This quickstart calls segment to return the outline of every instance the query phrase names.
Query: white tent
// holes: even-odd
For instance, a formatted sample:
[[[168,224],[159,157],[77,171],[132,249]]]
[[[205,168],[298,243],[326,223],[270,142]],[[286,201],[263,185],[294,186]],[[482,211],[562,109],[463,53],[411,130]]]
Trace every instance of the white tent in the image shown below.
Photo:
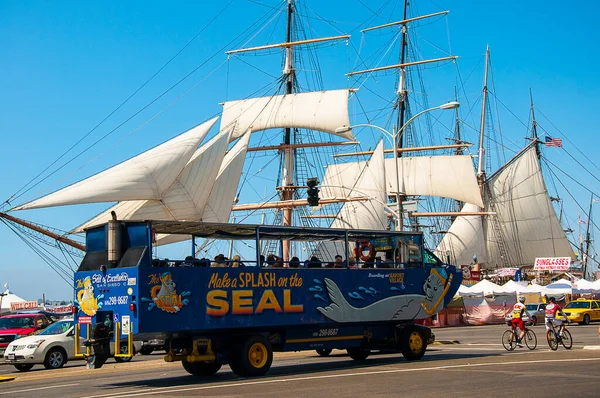
[[[488,280],[483,280],[470,287],[470,293],[478,295],[509,295],[513,293],[504,289],[500,286]]]
[[[473,294],[471,291],[470,287],[466,286],[461,284],[455,296],[469,296]]]
[[[538,291],[537,290],[533,290],[523,284],[516,282],[512,280],[507,281],[502,287],[505,291],[509,292],[518,293],[538,293]]]
[[[546,286],[545,287],[547,294],[550,295],[554,294],[555,295],[572,294],[572,284],[569,280],[563,279],[554,282]]]
[[[10,312],[11,310],[11,303],[23,302],[27,301],[12,293],[8,288],[3,294],[2,292],[1,302],[0,313]]]
[[[547,295],[547,292],[546,288],[540,285],[536,284],[532,284],[527,287],[530,291],[535,293],[536,292],[541,294],[542,296]]]
[[[580,279],[574,283],[573,286],[573,293],[576,294],[596,293],[600,292],[600,286],[596,286],[593,282],[588,281],[584,279]]]

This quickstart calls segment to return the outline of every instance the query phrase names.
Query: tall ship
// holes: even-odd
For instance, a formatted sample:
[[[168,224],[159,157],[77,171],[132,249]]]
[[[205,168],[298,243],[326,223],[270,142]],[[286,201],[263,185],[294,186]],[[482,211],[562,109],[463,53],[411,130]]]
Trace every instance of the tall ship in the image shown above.
[[[45,257],[61,276],[68,278],[74,267],[46,254],[44,245],[56,246],[75,258],[83,256],[82,231],[114,219],[255,224],[385,231],[417,231],[423,233],[425,244],[444,262],[460,265],[477,263],[488,270],[532,265],[536,257],[568,257],[592,268],[597,264],[589,254],[590,232],[579,243],[562,224],[561,199],[550,194],[542,169],[545,137],[538,135],[532,101],[532,127],[524,146],[506,159],[488,160],[498,139],[489,98],[489,48],[485,53],[480,110],[476,128],[459,117],[465,103],[464,87],[436,87],[441,94],[429,94],[423,79],[433,70],[446,74],[457,70],[457,56],[435,45],[432,58],[417,39],[432,26],[443,25],[449,11],[443,10],[417,15],[408,2],[393,10],[380,6],[397,18],[378,26],[371,17],[353,31],[360,41],[315,11],[309,3],[289,0],[272,5],[220,53],[227,58],[218,68],[247,69],[226,83],[240,97],[220,102],[222,111],[183,133],[114,166],[44,196],[23,200],[30,189],[21,190],[4,202],[0,216],[17,233]],[[334,263],[337,255],[358,257],[364,261],[391,260],[375,250],[351,251],[335,242],[297,242],[281,239],[260,244],[263,256],[275,255],[286,263],[295,257],[303,261],[316,257],[325,264]],[[67,231],[54,230],[19,217],[28,210],[91,203],[107,203],[107,209]],[[195,256],[212,259],[221,253],[229,258],[252,250],[238,243],[204,239],[196,242]],[[158,234],[153,251],[156,258],[174,257],[183,250],[175,243],[191,239],[186,234]],[[322,62],[339,63],[337,87],[327,84],[320,72]],[[242,78],[250,69],[264,77],[252,88]],[[355,54],[355,62],[344,71],[341,60],[350,47]],[[279,59],[266,71],[264,62],[254,62],[258,58]],[[333,32],[330,36],[316,36],[317,22],[320,31]]]

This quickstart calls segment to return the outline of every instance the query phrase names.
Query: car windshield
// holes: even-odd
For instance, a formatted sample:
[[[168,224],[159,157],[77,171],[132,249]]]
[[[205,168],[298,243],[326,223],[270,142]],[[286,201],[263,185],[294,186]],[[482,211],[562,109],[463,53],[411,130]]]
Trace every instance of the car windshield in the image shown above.
[[[590,302],[570,302],[563,308],[582,309],[589,309],[590,307]]]
[[[13,318],[5,317],[0,319],[0,329],[5,329],[28,328],[34,328],[34,317],[17,317]]]
[[[526,307],[527,310],[530,311],[537,311],[537,306],[538,308],[537,304],[527,304]]]
[[[73,323],[73,321],[69,320],[67,321],[61,321],[54,323],[45,329],[40,333],[38,334],[43,335],[56,335],[61,334],[66,332],[72,327]]]

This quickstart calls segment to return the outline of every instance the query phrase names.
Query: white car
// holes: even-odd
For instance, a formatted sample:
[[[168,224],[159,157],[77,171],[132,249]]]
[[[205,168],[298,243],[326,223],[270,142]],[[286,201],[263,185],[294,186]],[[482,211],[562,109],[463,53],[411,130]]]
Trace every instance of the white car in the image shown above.
[[[4,362],[14,365],[17,370],[22,371],[28,371],[36,364],[42,364],[48,369],[57,369],[63,367],[69,360],[82,359],[81,357],[75,357],[75,344],[73,319],[62,319],[52,324],[37,335],[29,336],[18,339],[9,344],[4,354]],[[120,357],[114,359],[118,362],[126,362],[131,361],[132,357]],[[142,343],[134,342],[134,353],[140,349]],[[125,343],[121,343],[121,352],[126,352],[127,348]],[[81,348],[85,351],[85,346]]]

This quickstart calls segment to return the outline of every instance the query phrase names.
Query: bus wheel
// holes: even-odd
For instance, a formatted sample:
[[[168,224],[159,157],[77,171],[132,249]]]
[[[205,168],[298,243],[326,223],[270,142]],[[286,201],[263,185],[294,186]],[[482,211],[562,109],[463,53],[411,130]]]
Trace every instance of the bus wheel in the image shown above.
[[[324,357],[328,356],[332,353],[332,349],[317,349],[316,351],[318,355]]]
[[[422,333],[416,328],[408,328],[404,334],[404,338],[402,352],[403,356],[408,360],[417,360],[422,358],[426,350],[427,342]]]
[[[215,361],[188,362],[185,358],[182,362],[183,368],[190,374],[196,376],[211,376],[217,373],[220,369],[222,365],[219,362]]]
[[[370,354],[370,350],[366,349],[356,348],[349,348],[348,347],[347,352],[352,359],[361,361],[367,359]]]
[[[264,337],[260,335],[252,335],[232,348],[230,352],[229,364],[233,372],[239,376],[246,377],[262,376],[267,373],[271,366],[273,358],[273,352],[270,342]]]

